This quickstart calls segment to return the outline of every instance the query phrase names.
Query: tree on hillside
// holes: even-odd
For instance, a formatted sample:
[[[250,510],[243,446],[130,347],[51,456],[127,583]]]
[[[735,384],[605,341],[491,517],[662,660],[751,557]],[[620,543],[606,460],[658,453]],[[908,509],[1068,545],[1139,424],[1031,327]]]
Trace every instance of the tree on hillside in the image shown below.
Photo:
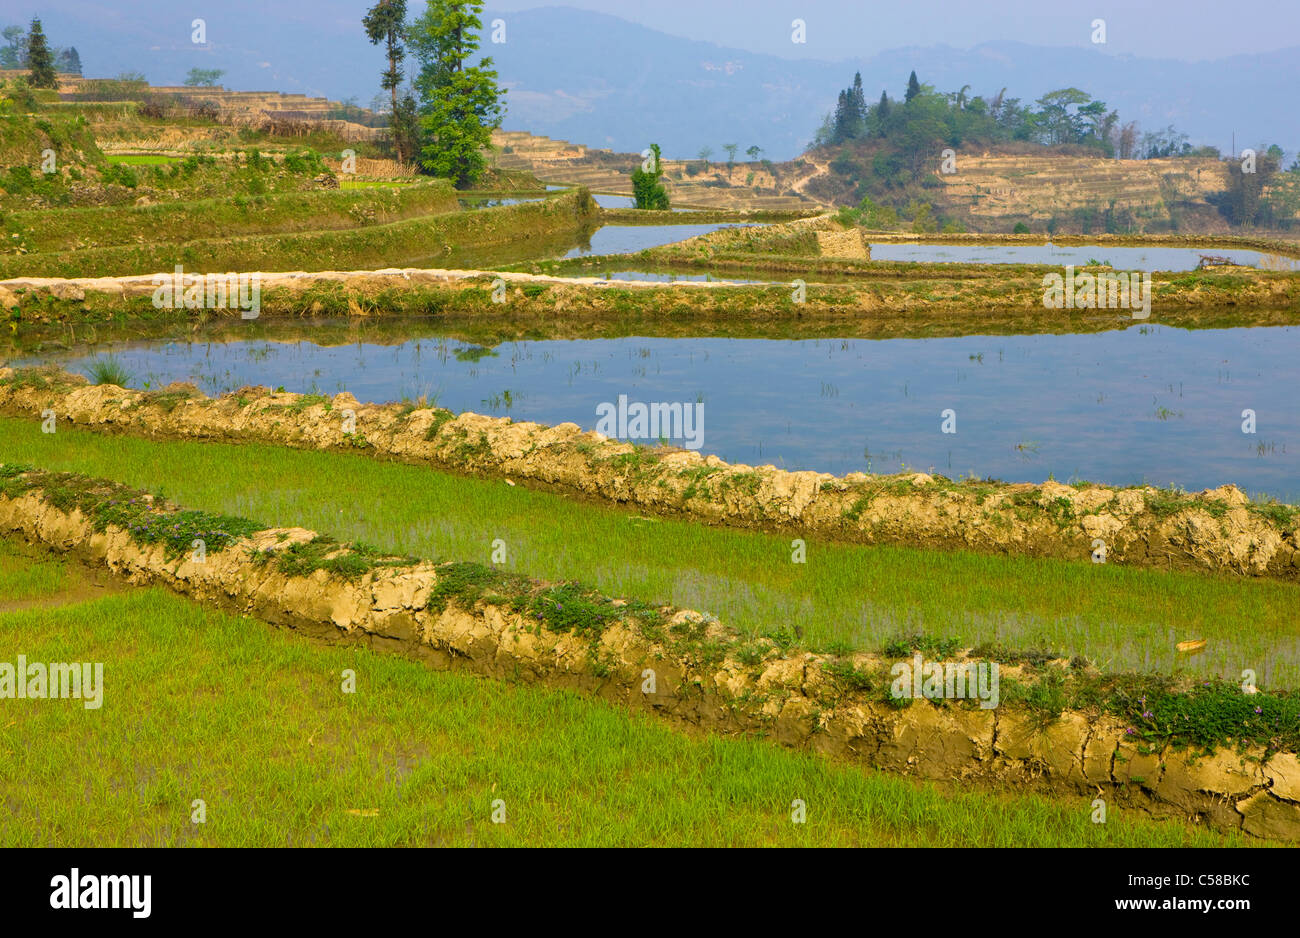
[[[907,88],[905,94],[905,103],[909,103],[921,93],[921,87],[914,69],[910,74]]]
[[[221,69],[203,69],[195,67],[191,69],[183,83],[188,87],[213,87],[226,72]]]
[[[62,72],[80,75],[82,72],[82,66],[79,54],[75,47],[70,47],[62,51],[61,49],[56,58],[56,64],[58,71]]]
[[[1125,160],[1132,159],[1136,156],[1136,152],[1138,136],[1138,126],[1136,121],[1130,121],[1121,128],[1117,134],[1116,151],[1119,159]]]
[[[27,40],[26,31],[20,26],[12,25],[4,28],[2,34],[5,44],[0,49],[0,68],[11,69],[19,69],[25,67],[25,63],[27,51]]]
[[[704,169],[707,171],[709,167],[713,151],[708,145],[700,148],[697,154],[698,158],[704,163]]]
[[[651,165],[652,169],[648,171],[639,166],[631,174],[636,209],[669,210],[670,204],[666,189],[659,181],[662,172],[661,161],[661,151],[659,145],[652,143],[650,148],[652,153]]]
[[[723,149],[728,153],[728,177],[730,178],[734,170],[735,161],[735,157],[738,150],[738,143],[723,143]]]
[[[480,45],[482,0],[429,0],[425,12],[407,29],[408,41],[421,66],[415,85],[419,98],[419,123],[423,138],[419,162],[428,172],[451,179],[464,188],[480,177],[486,167],[485,151],[490,145],[492,130],[500,125],[503,114],[496,72],[491,69],[492,60],[484,57],[476,67],[465,64]]]
[[[396,159],[400,162],[415,154],[411,138],[419,135],[414,132],[414,101],[399,101],[398,90],[402,80],[401,62],[406,57],[405,38],[406,0],[379,0],[361,21],[372,44],[385,43],[388,67],[382,75],[381,87],[391,93],[390,123]]]
[[[746,155],[749,156],[751,161],[757,161],[764,149],[756,145],[753,145],[746,149]]]
[[[411,92],[408,84],[408,90],[398,97],[395,108],[391,113],[389,126],[396,158],[400,161],[408,161],[416,159],[420,153],[422,145],[421,129],[415,96]]]
[[[34,88],[57,89],[57,75],[54,64],[54,59],[45,37],[39,18],[33,18],[27,38],[27,47],[26,64],[29,71],[29,84]]]
[[[839,143],[863,136],[865,129],[868,110],[862,86],[860,73],[856,73],[851,87],[841,92],[837,104],[832,126],[832,142]]]

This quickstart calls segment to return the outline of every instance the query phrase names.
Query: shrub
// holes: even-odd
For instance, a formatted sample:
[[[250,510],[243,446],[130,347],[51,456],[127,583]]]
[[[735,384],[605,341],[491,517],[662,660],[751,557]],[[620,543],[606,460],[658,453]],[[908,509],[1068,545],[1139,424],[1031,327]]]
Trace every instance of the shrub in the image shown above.
[[[100,385],[115,385],[119,387],[126,387],[132,376],[114,356],[97,357],[90,365],[87,374],[93,384]]]

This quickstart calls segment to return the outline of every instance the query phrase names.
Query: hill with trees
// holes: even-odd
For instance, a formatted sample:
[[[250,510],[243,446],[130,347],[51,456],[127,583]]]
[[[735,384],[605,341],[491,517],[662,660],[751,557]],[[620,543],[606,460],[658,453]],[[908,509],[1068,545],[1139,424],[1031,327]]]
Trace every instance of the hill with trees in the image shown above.
[[[871,226],[957,231],[1006,221],[1049,230],[1110,231],[1169,230],[1190,225],[1288,227],[1297,223],[1295,212],[1283,195],[1291,181],[1278,178],[1284,153],[1276,144],[1258,146],[1250,160],[1223,156],[1215,147],[1193,147],[1174,126],[1146,131],[1082,89],[1072,87],[1050,91],[1031,103],[1007,94],[1005,87],[992,96],[972,95],[970,84],[944,94],[911,73],[901,100],[886,91],[869,101],[859,73],[843,91],[815,135],[808,158],[826,165],[826,173],[809,183],[808,192],[828,202],[848,206]],[[1299,162],[1284,176],[1300,173]]]

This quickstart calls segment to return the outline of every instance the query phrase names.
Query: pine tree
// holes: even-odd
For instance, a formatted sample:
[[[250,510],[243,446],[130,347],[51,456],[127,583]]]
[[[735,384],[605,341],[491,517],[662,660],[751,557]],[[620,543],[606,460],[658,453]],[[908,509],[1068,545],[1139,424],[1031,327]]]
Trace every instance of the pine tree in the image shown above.
[[[490,146],[492,130],[500,125],[503,114],[496,72],[491,69],[492,59],[483,57],[478,66],[466,66],[467,59],[479,48],[478,32],[481,28],[482,0],[429,0],[425,11],[408,30],[408,40],[422,66],[414,84],[419,97],[419,123],[423,138],[419,162],[430,173],[452,179],[460,187],[470,186],[486,169],[485,150]]]
[[[860,72],[855,73],[852,89],[852,103],[857,119],[861,122],[865,122],[866,112],[866,105]]]
[[[883,137],[887,135],[888,122],[891,112],[891,104],[886,93],[883,89],[879,100],[874,113],[876,130],[879,136]]]
[[[841,143],[850,138],[852,121],[850,99],[850,93],[842,89],[839,93],[833,124],[832,142]]]
[[[399,115],[398,89],[402,79],[400,64],[407,53],[403,45],[406,14],[406,0],[379,0],[361,20],[371,44],[385,43],[389,66],[382,76],[381,87],[390,91],[392,103],[390,125],[397,159],[400,163],[404,158],[404,147],[408,133],[396,123],[403,118]]]
[[[33,18],[29,32],[26,62],[29,72],[29,84],[34,88],[57,89],[57,75],[52,54],[46,40],[39,18]]]
[[[911,102],[915,97],[921,93],[921,87],[914,69],[910,75],[907,89],[905,95],[905,102]]]
[[[82,66],[78,51],[75,47],[71,47],[61,51],[58,57],[58,70],[62,72],[80,75],[82,72]]]

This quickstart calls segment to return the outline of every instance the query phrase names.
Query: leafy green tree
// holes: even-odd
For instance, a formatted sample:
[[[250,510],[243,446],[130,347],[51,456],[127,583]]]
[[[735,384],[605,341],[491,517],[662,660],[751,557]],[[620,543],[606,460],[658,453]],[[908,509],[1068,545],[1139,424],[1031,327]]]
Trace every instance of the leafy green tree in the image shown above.
[[[753,145],[746,149],[746,154],[750,159],[752,161],[757,161],[764,149],[756,145]]]
[[[390,118],[390,129],[396,157],[400,161],[413,159],[420,152],[422,144],[420,123],[415,96],[408,92],[399,97]]]
[[[659,181],[662,172],[661,161],[661,151],[658,144],[651,144],[650,150],[652,154],[651,163],[652,169],[648,171],[639,165],[632,173],[632,180],[635,203],[637,209],[670,210],[670,204],[666,189]]]
[[[500,125],[503,114],[496,72],[491,69],[492,60],[484,57],[476,67],[465,64],[480,45],[482,0],[429,0],[423,14],[407,29],[408,41],[421,67],[415,82],[422,143],[420,161],[426,172],[452,179],[458,187],[468,187],[481,176],[486,167],[485,151],[490,145],[491,131]]]
[[[186,87],[213,87],[221,77],[225,74],[225,70],[219,69],[204,69],[195,67],[190,70],[184,82]]]
[[[45,37],[39,18],[33,18],[27,37],[27,47],[26,64],[29,71],[29,84],[34,88],[57,89],[57,75],[54,64],[54,59]]]
[[[3,28],[2,36],[5,42],[4,46],[0,48],[0,68],[11,69],[19,69],[25,66],[27,43],[26,31],[20,26],[13,25]]]
[[[713,152],[712,148],[708,146],[705,146],[700,148],[697,155],[700,160],[703,161],[705,171],[709,168],[710,163]]]
[[[734,171],[735,157],[738,150],[738,144],[734,143],[723,143],[723,149],[728,153],[728,177],[730,178],[733,171]]]
[[[381,87],[391,93],[391,114],[390,125],[396,157],[399,162],[404,160],[408,153],[406,149],[413,129],[407,122],[411,115],[409,110],[402,110],[397,92],[402,81],[401,61],[406,57],[405,38],[406,0],[380,0],[369,11],[362,21],[367,36],[372,44],[385,43],[388,66],[381,79]]]

